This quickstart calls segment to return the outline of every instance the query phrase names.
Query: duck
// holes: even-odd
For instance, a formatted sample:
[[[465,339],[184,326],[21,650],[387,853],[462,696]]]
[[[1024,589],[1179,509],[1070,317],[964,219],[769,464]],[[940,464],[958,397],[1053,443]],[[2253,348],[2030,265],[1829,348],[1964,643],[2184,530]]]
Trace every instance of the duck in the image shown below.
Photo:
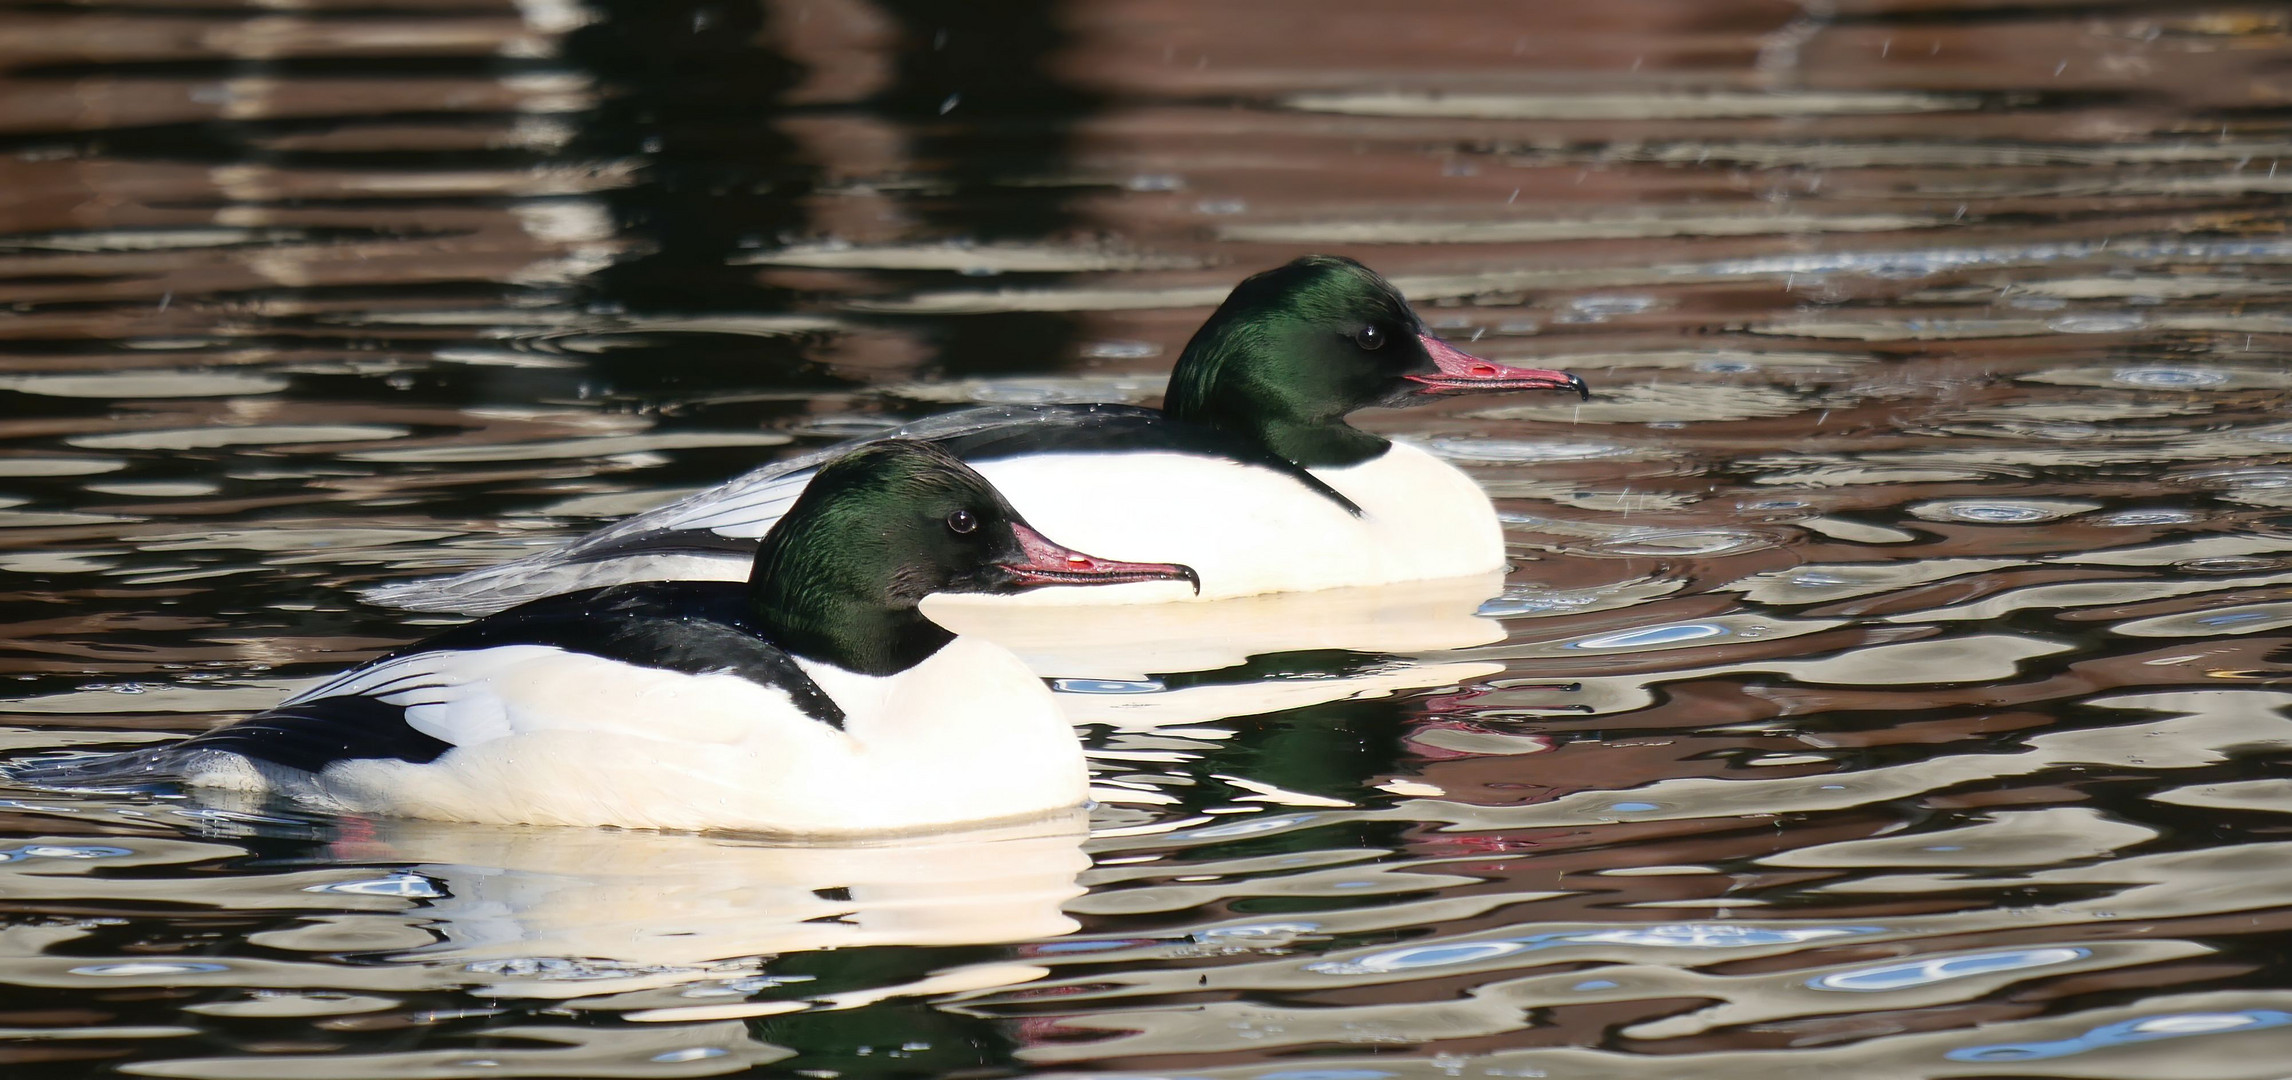
[[[91,789],[178,779],[189,786],[282,796],[324,812],[498,823],[696,830],[827,837],[912,832],[1070,812],[1088,802],[1088,774],[1081,745],[1047,685],[1001,646],[945,630],[920,612],[923,597],[940,592],[1012,593],[1043,587],[1195,579],[1185,565],[1108,560],[1048,540],[977,472],[937,445],[899,438],[865,445],[822,467],[755,551],[746,582],[695,580],[631,582],[551,596],[464,624],[346,672],[249,719],[166,746],[85,760],[41,761],[11,770],[19,783]]]
[[[1110,558],[1162,558],[1189,565],[1201,576],[1197,591],[1162,581],[1104,590],[1043,590],[1028,599],[1050,603],[1155,603],[1454,578],[1501,572],[1506,565],[1501,529],[1489,498],[1465,473],[1424,450],[1351,426],[1346,417],[1363,408],[1413,405],[1462,394],[1551,389],[1590,397],[1585,381],[1569,372],[1509,366],[1472,356],[1434,336],[1391,282],[1349,257],[1309,255],[1243,280],[1189,341],[1174,367],[1161,410],[1113,404],[985,406],[920,419],[881,436],[931,441],[971,464],[1044,530]],[[412,610],[480,614],[542,595],[625,580],[738,578],[752,549],[831,458],[848,445],[775,463],[548,551],[452,577],[386,584],[364,594],[374,603]]]

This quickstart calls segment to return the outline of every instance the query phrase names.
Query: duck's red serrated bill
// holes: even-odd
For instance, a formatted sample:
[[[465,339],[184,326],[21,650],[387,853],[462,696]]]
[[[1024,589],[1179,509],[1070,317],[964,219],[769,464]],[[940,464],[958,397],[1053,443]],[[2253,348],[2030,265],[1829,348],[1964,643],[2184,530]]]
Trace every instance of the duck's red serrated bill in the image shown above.
[[[1088,555],[1059,545],[1023,523],[1013,522],[1012,527],[1021,546],[1024,561],[998,564],[1019,583],[1041,585],[1078,585],[1111,584],[1153,580],[1182,580],[1191,584],[1196,592],[1200,591],[1199,577],[1193,569],[1182,564],[1115,561]]]
[[[1419,336],[1419,341],[1438,369],[1436,374],[1410,375],[1405,377],[1425,385],[1419,393],[1467,392],[1539,389],[1570,390],[1588,401],[1590,395],[1587,385],[1579,376],[1564,371],[1515,367],[1475,357],[1427,334]]]

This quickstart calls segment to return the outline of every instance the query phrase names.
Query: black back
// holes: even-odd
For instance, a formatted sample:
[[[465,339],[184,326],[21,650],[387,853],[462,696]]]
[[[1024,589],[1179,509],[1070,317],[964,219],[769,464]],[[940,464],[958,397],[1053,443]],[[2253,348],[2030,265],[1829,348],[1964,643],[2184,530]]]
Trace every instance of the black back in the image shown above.
[[[727,582],[642,582],[548,597],[448,631],[361,667],[422,653],[477,650],[508,645],[541,645],[684,674],[728,673],[783,689],[805,715],[841,730],[845,714],[784,650],[761,637],[742,584]],[[294,769],[318,772],[334,761],[355,759],[394,759],[419,764],[431,762],[454,747],[407,724],[404,708],[379,700],[379,696],[423,687],[418,675],[359,694],[329,695],[290,703],[169,748],[177,754],[219,749]]]
[[[645,667],[696,675],[724,672],[785,690],[804,714],[841,730],[845,714],[767,633],[755,615],[745,583],[684,581],[631,583],[547,597],[444,632],[394,656],[426,651],[471,650],[518,644],[549,646]]]

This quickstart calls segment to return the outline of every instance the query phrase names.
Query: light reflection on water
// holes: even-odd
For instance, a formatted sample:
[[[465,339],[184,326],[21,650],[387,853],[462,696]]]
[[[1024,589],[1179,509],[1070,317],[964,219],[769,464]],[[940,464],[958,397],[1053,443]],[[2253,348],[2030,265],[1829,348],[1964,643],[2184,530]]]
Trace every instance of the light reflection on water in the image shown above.
[[[1641,1],[1518,19],[1502,5],[1416,6],[1407,31],[1291,5],[596,2],[482,6],[58,9],[1,37],[0,549],[10,752],[145,744],[247,712],[444,622],[361,606],[364,585],[503,560],[789,454],[962,402],[1151,401],[1187,335],[1238,276],[1312,249],[1357,254],[1398,281],[1442,334],[1494,359],[1576,369],[1599,396],[1468,400],[1366,418],[1465,467],[1497,497],[1515,567],[1505,580],[1132,613],[1089,628],[946,605],[1053,675],[1092,748],[1098,806],[1084,822],[812,849],[707,837],[343,819],[163,790],[107,796],[10,790],[0,804],[0,1065],[10,1077],[935,1076],[955,1072],[1333,1080],[1471,1076],[2279,1077],[2291,1043],[2287,759],[2292,248],[2283,231],[2286,23],[2250,6],[1958,8]]]

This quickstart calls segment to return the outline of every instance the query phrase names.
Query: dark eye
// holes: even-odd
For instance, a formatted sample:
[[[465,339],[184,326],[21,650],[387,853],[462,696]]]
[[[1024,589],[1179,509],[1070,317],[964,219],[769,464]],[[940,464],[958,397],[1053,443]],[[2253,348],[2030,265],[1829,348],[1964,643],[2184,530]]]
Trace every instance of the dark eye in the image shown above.
[[[1374,351],[1381,348],[1386,343],[1386,335],[1382,328],[1375,324],[1369,324],[1358,330],[1354,336],[1355,343],[1364,350]]]
[[[959,535],[966,535],[974,532],[978,527],[977,517],[970,510],[957,510],[948,516],[946,523],[950,531]]]

